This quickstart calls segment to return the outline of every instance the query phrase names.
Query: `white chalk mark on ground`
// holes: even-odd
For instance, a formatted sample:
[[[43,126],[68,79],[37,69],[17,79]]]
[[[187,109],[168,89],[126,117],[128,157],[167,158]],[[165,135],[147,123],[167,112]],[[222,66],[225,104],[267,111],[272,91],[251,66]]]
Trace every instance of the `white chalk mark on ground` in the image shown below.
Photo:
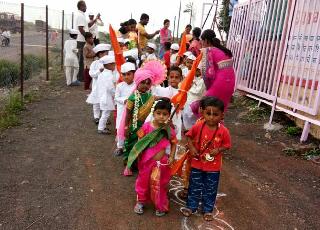
[[[214,217],[214,221],[208,222],[204,221],[202,215],[199,213],[197,213],[188,218],[187,217],[183,217],[181,223],[181,229],[184,230],[214,230],[218,229],[225,230],[234,230],[234,228],[229,223],[222,219],[218,217],[220,213],[220,212],[215,205]],[[172,201],[182,207],[185,207],[186,203],[186,202],[179,197],[179,193],[182,192],[184,187],[182,182],[180,178],[176,177],[172,177],[174,178],[170,181],[170,187],[169,192],[171,195],[171,201]],[[217,198],[225,197],[228,196],[224,193],[218,193]]]

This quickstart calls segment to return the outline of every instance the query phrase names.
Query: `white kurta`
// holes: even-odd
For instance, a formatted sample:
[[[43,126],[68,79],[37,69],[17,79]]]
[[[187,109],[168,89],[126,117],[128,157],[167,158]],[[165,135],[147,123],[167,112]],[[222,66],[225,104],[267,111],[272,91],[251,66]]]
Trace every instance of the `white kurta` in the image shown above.
[[[183,67],[180,67],[182,71],[182,76],[185,77],[186,77],[189,71],[189,69],[185,66],[181,66]]]
[[[75,67],[79,67],[79,63],[77,53],[77,41],[74,39],[70,39],[66,41],[65,40],[64,49],[64,66]]]
[[[173,53],[170,57],[170,64],[171,66],[176,64],[177,60],[178,53],[174,54]]]
[[[199,100],[203,97],[206,88],[203,80],[202,77],[195,77],[193,81],[193,82],[192,86],[188,92],[187,101],[187,103],[191,103],[197,100]]]
[[[119,128],[122,117],[123,112],[125,108],[125,102],[131,94],[132,94],[135,87],[135,84],[133,83],[130,85],[129,85],[125,82],[121,82],[116,86],[115,95],[115,102],[117,106],[117,112],[116,125],[116,129],[118,129]]]
[[[170,86],[169,86],[165,88],[160,86],[157,86],[152,89],[152,93],[154,96],[171,98],[178,93],[179,90]],[[175,127],[175,129],[178,141],[179,140],[181,140],[182,130],[182,117],[181,112],[177,113],[173,116],[172,122]],[[150,114],[147,119],[148,121],[152,120],[152,115]],[[175,108],[172,108],[172,112],[174,109]]]
[[[202,77],[195,77],[192,86],[188,92],[187,101],[185,105],[185,107],[183,111],[183,120],[185,129],[188,130],[194,125],[197,119],[197,118],[193,113],[190,106],[192,102],[199,100],[202,98],[205,92],[205,85],[203,80]]]
[[[112,80],[113,79],[113,75],[112,71],[105,69],[98,77],[97,86],[97,90],[99,99],[100,109],[103,111],[108,111],[115,110],[115,106],[114,99],[115,89],[114,84]]]
[[[97,85],[98,77],[101,73],[100,69],[105,67],[103,65],[99,60],[97,60],[93,62],[90,67],[89,74],[91,76],[92,80],[92,90],[86,101],[87,103],[92,104],[99,104],[99,100],[98,93]]]

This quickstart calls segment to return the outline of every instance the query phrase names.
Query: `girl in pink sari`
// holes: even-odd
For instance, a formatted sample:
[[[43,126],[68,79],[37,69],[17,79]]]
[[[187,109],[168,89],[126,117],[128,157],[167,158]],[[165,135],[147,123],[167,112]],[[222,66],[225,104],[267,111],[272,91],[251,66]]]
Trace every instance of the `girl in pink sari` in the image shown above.
[[[220,44],[220,40],[215,37],[216,36],[213,30],[205,30],[201,36],[203,49],[202,50],[203,54],[202,65],[202,74],[206,87],[206,92],[205,96],[212,96],[218,98],[224,102],[225,110],[226,111],[231,100],[231,98],[234,92],[235,82],[235,73],[233,67],[232,55],[231,51],[226,48]],[[198,116],[199,114],[199,102],[194,102],[191,106],[193,113]]]
[[[137,202],[134,208],[134,212],[138,214],[143,214],[144,205],[151,200],[155,207],[157,216],[163,216],[169,211],[169,201],[167,196],[168,190],[168,185],[171,175],[169,166],[174,160],[177,140],[173,128],[170,128],[170,132],[169,136],[166,136],[161,139],[153,146],[148,148],[139,155],[138,164],[139,173],[136,182],[135,188],[137,195]],[[139,139],[143,137],[162,126],[167,122],[170,116],[171,108],[171,103],[169,98],[161,98],[155,102],[152,113],[154,118],[152,122],[146,122],[138,132]]]

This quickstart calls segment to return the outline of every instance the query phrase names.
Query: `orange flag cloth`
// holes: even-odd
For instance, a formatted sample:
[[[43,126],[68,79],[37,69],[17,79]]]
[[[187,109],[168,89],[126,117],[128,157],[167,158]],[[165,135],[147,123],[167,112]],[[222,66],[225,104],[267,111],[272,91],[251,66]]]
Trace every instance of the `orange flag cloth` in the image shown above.
[[[186,102],[187,98],[187,93],[190,89],[193,83],[194,78],[196,73],[197,68],[202,58],[203,53],[200,53],[200,54],[197,58],[193,63],[193,65],[191,69],[188,73],[187,75],[182,82],[178,93],[173,97],[172,97],[171,101],[175,106],[176,108],[178,105],[177,111],[181,110],[184,106]]]
[[[117,40],[117,37],[115,32],[110,23],[109,28],[109,32],[110,36],[111,44],[114,50],[115,59],[117,71],[119,72],[120,76],[120,77],[119,81],[122,81],[121,70],[121,65],[125,63],[125,59],[123,55],[123,51],[122,51],[120,46]]]
[[[186,45],[187,41],[186,36],[186,32],[184,32],[182,36],[180,45],[178,55],[179,57],[183,57],[184,53],[187,51],[187,47]]]
[[[171,167],[170,171],[172,176],[176,174],[177,174],[181,176],[181,174],[184,162],[185,162],[188,157],[188,152],[187,152],[183,154],[179,160],[175,161]]]

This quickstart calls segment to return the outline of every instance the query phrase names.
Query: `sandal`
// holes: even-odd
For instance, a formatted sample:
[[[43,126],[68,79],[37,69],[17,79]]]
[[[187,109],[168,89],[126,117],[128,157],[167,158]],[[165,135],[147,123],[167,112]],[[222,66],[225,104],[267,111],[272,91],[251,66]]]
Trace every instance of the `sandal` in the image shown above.
[[[134,208],[134,212],[137,214],[142,215],[144,212],[143,207],[144,207],[142,203],[137,202]]]
[[[180,209],[180,210],[182,214],[186,217],[190,217],[193,213],[191,209],[183,207]]]
[[[161,211],[157,210],[156,210],[155,214],[157,217],[161,217],[167,214],[166,213],[166,212]]]
[[[209,222],[214,220],[214,217],[212,213],[205,213],[203,216],[203,218],[204,220]]]

